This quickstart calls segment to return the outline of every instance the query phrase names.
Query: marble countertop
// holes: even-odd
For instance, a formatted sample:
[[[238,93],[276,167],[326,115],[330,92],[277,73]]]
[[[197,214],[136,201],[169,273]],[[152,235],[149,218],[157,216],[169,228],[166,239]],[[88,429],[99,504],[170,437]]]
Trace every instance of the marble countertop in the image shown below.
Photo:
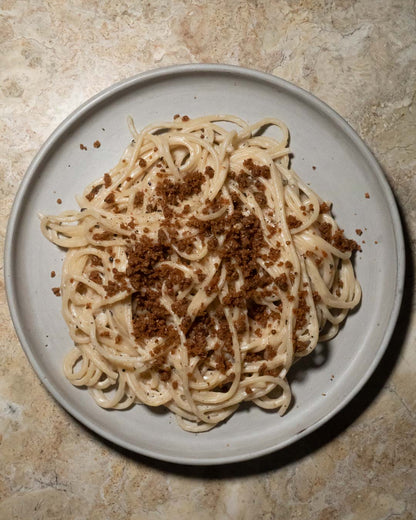
[[[414,255],[416,232],[416,16],[414,0],[328,0],[245,0],[205,2],[201,0],[110,1],[54,0],[0,0],[0,235],[1,271],[3,267],[3,244],[10,209],[19,184],[33,156],[55,127],[77,106],[102,89],[139,72],[173,64],[204,62],[233,64],[269,72],[297,84],[327,102],[346,119],[372,149],[383,168],[397,200],[403,220],[407,250],[406,288],[400,318],[384,358],[365,387],[339,415],[315,432],[290,447],[263,458],[221,467],[186,467],[150,460],[116,448],[84,428],[58,405],[41,384],[25,356],[13,328],[6,301],[4,281],[0,278],[0,519],[198,519],[264,520],[298,518],[317,520],[410,520],[416,517],[416,371],[414,293]]]

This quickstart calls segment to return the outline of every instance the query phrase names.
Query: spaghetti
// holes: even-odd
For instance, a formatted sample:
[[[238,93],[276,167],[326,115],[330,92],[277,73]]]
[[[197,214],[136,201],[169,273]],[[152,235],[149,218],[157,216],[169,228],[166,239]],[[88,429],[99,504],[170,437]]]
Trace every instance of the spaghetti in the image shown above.
[[[330,213],[330,205],[322,201],[289,167],[288,128],[279,120],[268,118],[251,125],[235,116],[223,115],[192,118],[175,116],[173,122],[153,124],[138,133],[131,118],[129,124],[133,138],[116,167],[88,186],[78,201],[81,210],[41,217],[42,232],[50,241],[67,249],[61,280],[62,311],[75,345],[64,360],[64,373],[74,386],[86,386],[100,407],[122,409],[139,402],[151,406],[165,406],[175,414],[181,428],[194,432],[207,431],[234,413],[242,401],[250,401],[263,408],[286,411],[292,399],[286,376],[296,359],[310,354],[318,343],[334,336],[349,310],[357,305],[362,294],[349,257],[360,246],[345,237]],[[281,138],[269,137],[261,130],[274,126]]]

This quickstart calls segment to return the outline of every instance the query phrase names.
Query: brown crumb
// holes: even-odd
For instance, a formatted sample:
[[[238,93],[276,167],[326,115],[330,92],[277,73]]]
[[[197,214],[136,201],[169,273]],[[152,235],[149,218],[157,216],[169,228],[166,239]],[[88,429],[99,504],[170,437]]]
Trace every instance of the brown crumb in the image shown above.
[[[363,232],[361,229],[356,229],[355,231],[358,236],[361,236]]]
[[[344,236],[342,229],[338,229],[332,237],[332,245],[338,249],[343,252],[360,250],[360,247],[354,240],[348,239]]]
[[[54,278],[56,275],[55,271],[51,271],[51,275],[50,273],[51,278]]]
[[[90,192],[85,196],[87,200],[91,201],[100,190],[102,188],[102,184],[101,184],[92,188]]]
[[[76,292],[82,295],[86,294],[88,288],[87,287],[84,283],[80,282],[78,282],[75,291],[76,289]]]
[[[54,287],[53,289],[52,287],[52,292],[53,292],[55,296],[59,297],[61,294],[60,288],[58,287]]]
[[[331,208],[331,204],[326,202],[322,202],[320,205],[320,214],[329,212]]]
[[[323,239],[327,241],[327,242],[331,242],[332,236],[332,225],[327,222],[323,222],[318,225],[318,227],[319,231]]]
[[[113,204],[115,201],[115,196],[114,192],[112,192],[106,197],[105,197],[104,201],[109,204]]]
[[[80,145],[80,149],[83,150],[87,150],[87,147],[85,145],[81,144]]]
[[[56,200],[57,204],[62,204],[62,200],[59,198]]]
[[[370,196],[368,192],[365,193],[365,198],[368,199],[370,198]]]
[[[314,291],[312,294],[314,303],[319,303],[321,301],[321,297],[317,291]]]
[[[98,140],[96,140],[93,144],[94,148],[99,148],[101,145],[100,141]]]
[[[104,176],[104,184],[105,188],[107,188],[111,186],[112,182],[111,177],[109,173],[105,173]]]
[[[142,191],[138,191],[135,195],[133,205],[134,203],[134,207],[139,207],[143,205],[144,198],[144,194]]]

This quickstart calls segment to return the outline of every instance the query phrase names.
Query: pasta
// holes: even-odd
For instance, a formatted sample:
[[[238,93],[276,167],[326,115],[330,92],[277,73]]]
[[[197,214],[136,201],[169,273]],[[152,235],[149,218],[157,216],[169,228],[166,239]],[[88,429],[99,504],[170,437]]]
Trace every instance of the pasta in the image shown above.
[[[175,116],[172,122],[151,124],[138,133],[131,118],[128,122],[133,138],[116,167],[88,186],[78,199],[79,211],[65,211],[57,216],[41,216],[41,231],[51,242],[67,249],[61,279],[62,310],[74,345],[64,359],[64,375],[76,386],[87,387],[97,404],[105,408],[124,409],[136,403],[169,408],[184,431],[203,432],[226,420],[245,401],[283,414],[291,403],[291,391],[286,377],[295,360],[312,352],[318,343],[333,337],[349,311],[360,302],[361,292],[349,257],[360,246],[346,238],[330,213],[330,204],[323,201],[290,168],[289,132],[285,124],[269,117],[251,125],[231,114],[194,118]],[[265,129],[273,127],[279,138],[270,137]]]

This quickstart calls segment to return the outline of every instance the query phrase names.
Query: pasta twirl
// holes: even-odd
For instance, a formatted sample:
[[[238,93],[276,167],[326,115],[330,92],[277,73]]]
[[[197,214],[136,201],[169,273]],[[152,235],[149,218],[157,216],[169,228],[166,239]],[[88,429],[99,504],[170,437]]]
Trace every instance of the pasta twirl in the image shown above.
[[[357,305],[362,294],[349,257],[359,246],[345,237],[330,213],[330,205],[322,201],[289,167],[288,128],[276,119],[268,118],[251,125],[229,114],[190,119],[185,116],[166,123],[153,124],[138,132],[129,119],[133,140],[114,169],[88,186],[78,202],[81,209],[41,218],[42,233],[52,242],[67,249],[61,279],[62,311],[75,345],[64,360],[64,374],[76,386],[87,386],[99,406],[120,409],[139,403],[170,408],[183,429],[195,432],[207,431],[230,416],[244,400],[284,414],[292,400],[287,375],[295,360],[312,352],[318,341],[333,337],[350,309]],[[260,130],[271,126],[277,129],[281,138],[271,138]]]

